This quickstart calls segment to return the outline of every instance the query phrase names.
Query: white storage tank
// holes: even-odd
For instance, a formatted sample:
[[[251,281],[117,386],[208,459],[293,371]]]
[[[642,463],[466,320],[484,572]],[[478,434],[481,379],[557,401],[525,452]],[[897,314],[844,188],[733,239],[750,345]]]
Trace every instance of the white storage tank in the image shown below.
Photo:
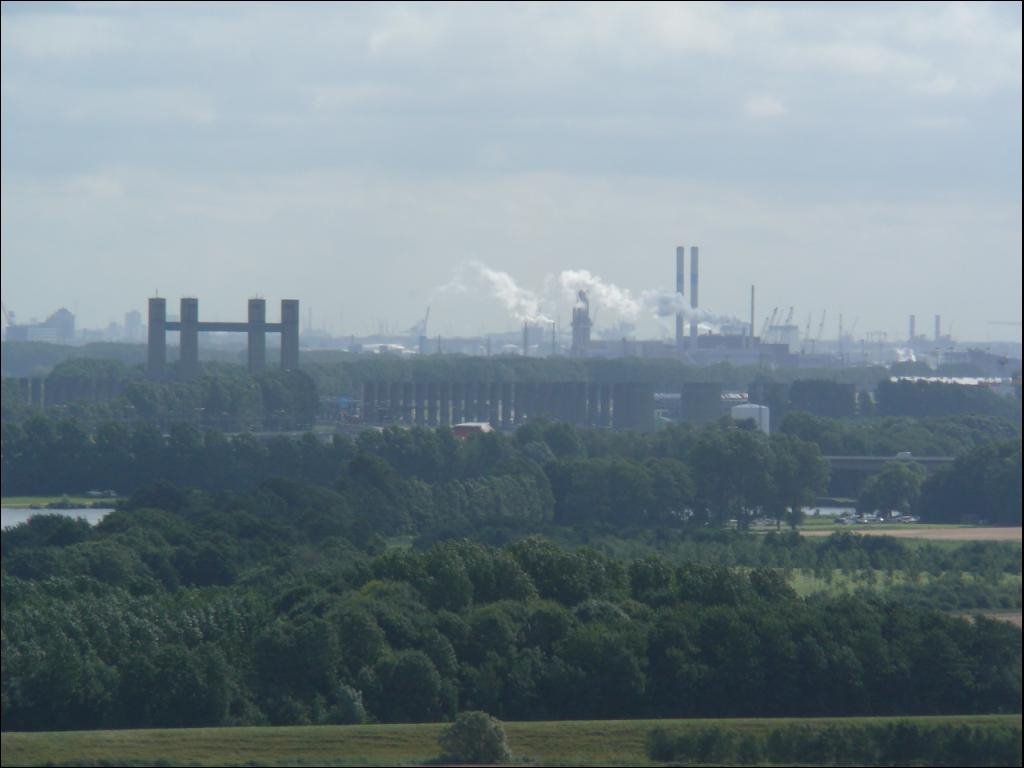
[[[753,420],[758,428],[766,434],[770,434],[770,409],[766,406],[754,404],[744,404],[731,407],[731,418],[735,421],[748,420]]]

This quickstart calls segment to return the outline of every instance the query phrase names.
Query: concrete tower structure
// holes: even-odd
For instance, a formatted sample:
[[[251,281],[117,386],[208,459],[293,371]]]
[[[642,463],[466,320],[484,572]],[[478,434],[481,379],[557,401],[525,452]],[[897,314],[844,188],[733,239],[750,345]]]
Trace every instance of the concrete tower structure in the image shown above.
[[[699,251],[698,247],[692,246],[690,252],[691,295],[690,296],[691,308],[697,309],[699,305]],[[698,332],[698,324],[695,313],[690,322],[690,330],[691,344],[696,348]]]
[[[298,369],[299,345],[299,302],[295,300],[281,300],[281,323],[267,323],[264,299],[250,299],[248,306],[248,313],[246,322],[199,322],[198,298],[181,298],[179,321],[166,321],[166,300],[152,297],[149,302],[147,365],[147,373],[150,378],[162,378],[166,373],[166,331],[178,331],[180,335],[180,353],[179,374],[183,379],[198,376],[198,337],[200,332],[227,332],[246,333],[248,338],[248,370],[253,375],[263,372],[266,358],[265,337],[267,332],[279,332],[281,336],[281,366],[284,371]]]
[[[299,301],[292,299],[283,299],[281,303],[281,321],[280,325],[281,339],[281,369],[286,370],[297,370],[299,366]]]
[[[161,378],[165,375],[166,353],[166,300],[162,298],[149,298],[148,303],[148,334],[147,357],[147,372],[150,378]]]
[[[179,343],[180,355],[179,367],[180,375],[184,378],[192,378],[198,375],[199,370],[198,357],[198,339],[199,327],[197,298],[181,298],[180,303],[180,314],[179,323],[180,339]]]
[[[685,246],[678,246],[676,249],[676,291],[681,300],[684,296],[685,292]],[[685,336],[684,323],[684,316],[682,312],[676,313],[675,338],[677,348],[682,348]]]
[[[266,350],[265,345],[266,331],[265,327],[266,319],[266,301],[257,297],[248,301],[247,328],[247,353],[248,369],[251,374],[259,374],[265,370],[266,360]]]

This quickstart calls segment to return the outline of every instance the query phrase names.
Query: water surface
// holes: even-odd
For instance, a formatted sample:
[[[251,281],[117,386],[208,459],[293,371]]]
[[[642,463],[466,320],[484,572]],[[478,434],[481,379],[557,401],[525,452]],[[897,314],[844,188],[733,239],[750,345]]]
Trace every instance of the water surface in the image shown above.
[[[113,510],[108,508],[41,509],[21,508],[0,508],[0,528],[6,530],[24,522],[37,515],[56,515],[67,517],[84,519],[91,525],[95,525]]]

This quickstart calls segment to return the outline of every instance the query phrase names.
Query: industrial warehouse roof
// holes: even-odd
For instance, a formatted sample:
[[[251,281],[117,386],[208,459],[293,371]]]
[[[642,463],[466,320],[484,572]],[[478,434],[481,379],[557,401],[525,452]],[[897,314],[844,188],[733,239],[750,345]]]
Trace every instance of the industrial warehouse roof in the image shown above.
[[[970,386],[990,386],[1003,384],[1012,382],[1010,378],[988,377],[954,377],[932,376],[895,376],[890,378],[890,382],[906,381],[935,383],[956,384]]]

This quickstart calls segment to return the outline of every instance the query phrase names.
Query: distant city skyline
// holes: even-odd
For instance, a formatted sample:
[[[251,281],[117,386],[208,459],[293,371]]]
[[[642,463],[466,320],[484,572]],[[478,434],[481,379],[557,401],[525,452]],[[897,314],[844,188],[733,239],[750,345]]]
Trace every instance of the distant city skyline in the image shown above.
[[[144,306],[157,289],[175,307],[180,296],[198,296],[204,320],[240,319],[250,296],[299,299],[318,327],[345,334],[412,327],[431,306],[431,334],[464,335],[515,329],[520,320],[486,280],[451,289],[470,263],[504,274],[568,326],[572,303],[558,277],[584,271],[633,296],[673,288],[676,245],[702,247],[702,306],[719,315],[747,319],[750,284],[757,284],[757,325],[776,307],[793,309],[798,326],[827,312],[826,337],[836,337],[838,316],[901,339],[911,313],[926,335],[937,313],[957,339],[1021,340],[1021,4],[813,5],[809,4],[505,5],[155,5],[5,3],[2,7],[2,188],[0,198],[3,302],[20,320],[43,319],[63,305],[77,315],[78,327],[101,328]],[[671,332],[647,312],[632,317],[597,299],[594,332],[626,320],[647,338]]]

